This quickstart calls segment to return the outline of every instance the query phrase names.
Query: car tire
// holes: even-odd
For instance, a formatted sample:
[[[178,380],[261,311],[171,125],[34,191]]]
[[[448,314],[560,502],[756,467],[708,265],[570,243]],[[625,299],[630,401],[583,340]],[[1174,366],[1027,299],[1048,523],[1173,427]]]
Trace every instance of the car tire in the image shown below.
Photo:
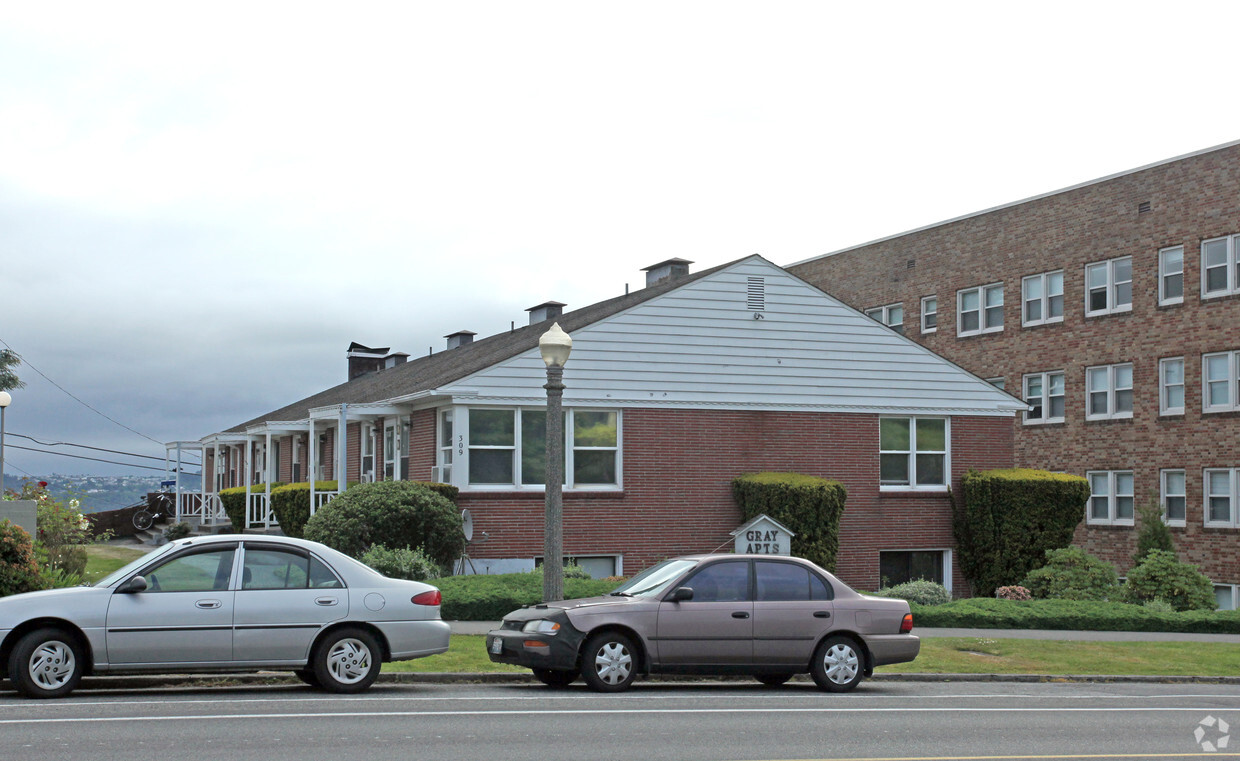
[[[865,667],[865,655],[854,640],[844,636],[833,636],[823,641],[815,651],[810,672],[813,679],[820,689],[832,692],[846,692],[855,688],[862,678]]]
[[[381,666],[382,652],[374,637],[363,629],[345,628],[329,633],[317,647],[313,660],[313,673],[321,688],[333,693],[348,694],[364,691],[377,679]]]
[[[311,667],[310,669],[302,669],[294,670],[294,675],[303,683],[312,687],[319,688],[322,686]]]
[[[777,687],[782,685],[789,681],[795,675],[791,673],[766,673],[762,674],[754,674],[756,680],[765,686],[770,687]]]
[[[561,688],[566,687],[576,680],[579,675],[577,672],[565,670],[535,668],[533,671],[534,676],[546,686],[554,688]]]
[[[20,694],[30,698],[59,698],[67,695],[78,686],[86,665],[86,661],[82,648],[74,636],[60,628],[48,627],[35,630],[23,635],[11,652],[8,667],[8,675],[13,685]]]
[[[590,637],[583,648],[581,673],[589,688],[598,692],[620,692],[626,690],[632,683],[636,677],[638,665],[636,648],[630,638],[618,632],[604,632]]]

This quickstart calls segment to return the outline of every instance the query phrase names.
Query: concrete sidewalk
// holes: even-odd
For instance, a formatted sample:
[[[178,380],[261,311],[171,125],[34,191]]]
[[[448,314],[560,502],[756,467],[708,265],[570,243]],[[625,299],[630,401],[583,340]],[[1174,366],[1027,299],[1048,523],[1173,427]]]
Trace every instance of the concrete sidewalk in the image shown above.
[[[947,638],[970,637],[989,639],[1032,639],[1078,641],[1150,641],[1215,642],[1240,644],[1240,635],[1230,634],[1212,634],[1156,632],[1048,630],[941,628],[915,627],[913,633],[923,638]],[[500,626],[499,621],[449,621],[453,634],[470,635],[482,635]]]

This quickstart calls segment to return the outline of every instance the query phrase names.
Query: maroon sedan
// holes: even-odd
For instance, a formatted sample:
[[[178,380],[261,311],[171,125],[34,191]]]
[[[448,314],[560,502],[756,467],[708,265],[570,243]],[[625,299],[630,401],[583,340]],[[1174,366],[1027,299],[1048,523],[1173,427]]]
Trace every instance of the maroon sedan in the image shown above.
[[[663,561],[629,580],[607,596],[534,605],[510,613],[486,639],[491,661],[527,666],[547,685],[564,686],[581,676],[593,690],[608,692],[625,690],[639,674],[668,673],[713,675],[750,674],[766,685],[781,685],[797,673],[809,673],[821,689],[836,692],[850,691],[877,666],[911,661],[919,654],[920,640],[911,633],[913,622],[907,601],[861,595],[810,561],[789,557],[727,554],[682,557]]]

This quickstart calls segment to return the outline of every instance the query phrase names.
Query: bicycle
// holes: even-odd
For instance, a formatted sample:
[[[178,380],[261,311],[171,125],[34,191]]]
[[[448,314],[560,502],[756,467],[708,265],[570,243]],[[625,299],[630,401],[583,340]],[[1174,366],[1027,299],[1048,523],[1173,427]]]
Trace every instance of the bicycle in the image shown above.
[[[170,516],[173,512],[169,509],[170,497],[167,493],[160,492],[153,496],[159,503],[152,512],[150,501],[134,514],[132,519],[134,527],[141,532],[150,528],[157,520]]]

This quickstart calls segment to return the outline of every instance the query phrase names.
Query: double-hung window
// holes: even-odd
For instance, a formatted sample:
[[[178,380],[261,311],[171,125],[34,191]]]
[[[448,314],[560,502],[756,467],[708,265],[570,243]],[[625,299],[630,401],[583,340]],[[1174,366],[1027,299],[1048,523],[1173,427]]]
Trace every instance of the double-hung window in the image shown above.
[[[542,488],[546,481],[546,408],[504,409],[474,407],[468,410],[468,441],[464,445],[468,450],[468,485],[477,487]],[[620,412],[613,410],[567,410],[563,412],[562,447],[564,459],[562,463],[563,485],[569,488],[615,488],[621,484],[621,429]],[[451,459],[452,447],[449,443],[446,456]]]
[[[1132,306],[1132,257],[1128,256],[1086,265],[1085,271],[1086,289],[1086,317],[1131,311]]]
[[[1159,306],[1178,304],[1183,303],[1183,246],[1177,246],[1163,249],[1159,253]]]
[[[1022,319],[1024,326],[1033,326],[1063,321],[1063,271],[1057,271],[1024,277],[1022,283],[1023,314]]]
[[[1225,527],[1234,528],[1240,525],[1237,514],[1237,493],[1240,469],[1206,469],[1204,473],[1205,525],[1212,527]]]
[[[904,335],[903,316],[903,308],[901,303],[897,303],[873,308],[866,310],[866,315],[890,328],[900,334]]]
[[[961,337],[1003,331],[1003,311],[1004,301],[1003,284],[999,283],[957,291],[957,298],[957,335]]]
[[[1201,259],[1201,288],[1202,298],[1210,298],[1240,293],[1240,234],[1203,241]]]
[[[1184,526],[1186,522],[1186,474],[1184,470],[1172,469],[1161,470],[1161,496],[1163,519],[1169,526]]]
[[[1086,385],[1087,391],[1086,420],[1126,419],[1132,417],[1133,405],[1133,365],[1129,363],[1086,368]]]
[[[1184,373],[1184,359],[1181,357],[1161,359],[1159,365],[1160,408],[1160,415],[1184,415],[1185,396]]]
[[[1203,398],[1203,412],[1223,412],[1240,410],[1240,351],[1203,354],[1202,384]]]
[[[1065,422],[1065,390],[1064,371],[1050,372],[1024,375],[1024,399],[1031,408],[1025,412],[1024,423],[1031,424]]]
[[[937,331],[937,296],[928,296],[921,299],[921,332],[924,334],[929,333],[933,333]]]
[[[946,489],[950,472],[949,451],[950,432],[948,419],[939,418],[883,417],[880,421],[880,490],[904,490],[917,489],[942,491]]]
[[[1088,504],[1087,520],[1089,524],[1104,525],[1134,525],[1134,480],[1132,471],[1091,471],[1086,474],[1092,491]]]

